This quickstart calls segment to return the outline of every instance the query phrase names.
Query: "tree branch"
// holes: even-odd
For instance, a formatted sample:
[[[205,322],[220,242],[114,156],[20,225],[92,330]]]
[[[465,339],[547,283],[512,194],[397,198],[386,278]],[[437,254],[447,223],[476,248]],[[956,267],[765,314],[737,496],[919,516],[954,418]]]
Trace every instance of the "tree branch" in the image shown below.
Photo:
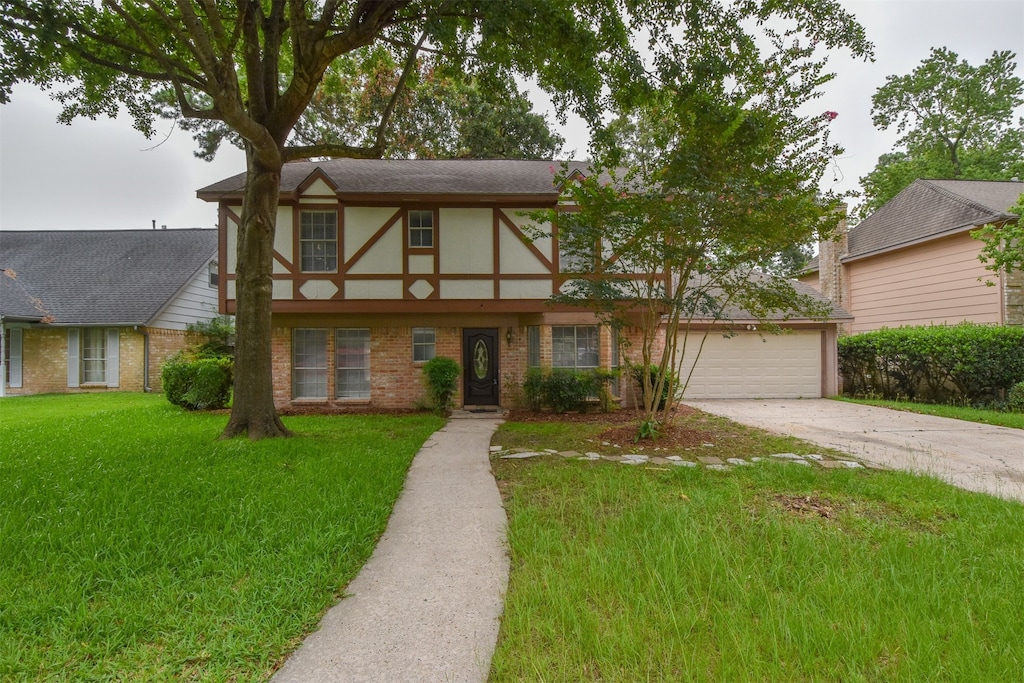
[[[392,116],[400,96],[404,90],[410,74],[416,67],[418,53],[427,36],[427,32],[423,30],[418,41],[410,50],[401,74],[390,99],[385,109],[382,113],[375,139],[375,147],[383,150],[387,130]]]
[[[283,158],[285,162],[320,157],[334,157],[368,159],[378,159],[383,157],[383,147],[358,147],[340,144],[319,144],[308,146],[290,146],[285,148],[283,152]]]

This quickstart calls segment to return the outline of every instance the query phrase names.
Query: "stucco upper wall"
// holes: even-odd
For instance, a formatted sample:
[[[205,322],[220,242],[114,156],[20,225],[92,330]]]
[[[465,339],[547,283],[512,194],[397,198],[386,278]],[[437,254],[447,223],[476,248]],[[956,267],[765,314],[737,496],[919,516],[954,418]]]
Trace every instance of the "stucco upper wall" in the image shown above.
[[[851,331],[855,333],[904,325],[953,324],[958,322],[1001,323],[1001,288],[985,286],[984,281],[990,274],[977,259],[980,243],[964,233],[897,251],[845,263],[846,276],[850,289],[850,312],[855,316]]]

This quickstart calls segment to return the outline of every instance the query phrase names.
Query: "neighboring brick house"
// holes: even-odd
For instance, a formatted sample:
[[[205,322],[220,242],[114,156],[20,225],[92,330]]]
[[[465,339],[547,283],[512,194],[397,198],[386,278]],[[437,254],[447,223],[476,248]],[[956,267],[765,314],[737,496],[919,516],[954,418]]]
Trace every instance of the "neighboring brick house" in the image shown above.
[[[842,230],[835,241],[820,244],[818,256],[800,279],[813,286],[855,317],[849,331],[855,333],[905,325],[951,324],[966,321],[981,323],[1024,325],[1024,275],[1018,271],[1009,276],[993,274],[977,259],[983,244],[969,234],[982,225],[1016,221],[1018,217],[1007,212],[1024,191],[1024,183],[1015,181],[943,180],[918,180],[849,231]]]
[[[620,364],[619,340],[588,311],[554,304],[549,301],[569,277],[561,272],[556,230],[539,226],[551,235],[531,240],[529,210],[559,207],[561,192],[553,180],[561,162],[522,160],[338,160],[290,163],[283,169],[274,245],[272,335],[275,402],[281,407],[296,403],[385,408],[409,408],[423,397],[422,364],[437,354],[457,359],[464,369],[457,402],[471,406],[514,406],[528,367],[613,368]],[[710,337],[690,396],[818,396],[836,393],[835,324],[809,320],[787,320],[791,334],[759,336],[751,319],[729,325],[735,334],[726,339],[718,328]],[[226,314],[235,312],[235,253],[245,177],[243,173],[197,191],[201,199],[218,203],[220,234],[220,307]]]
[[[186,325],[217,317],[216,262],[217,232],[211,229],[178,230],[72,231],[7,231],[0,233],[0,333],[3,343],[4,380],[1,395],[105,391],[160,391],[160,369],[165,359],[186,346]]]

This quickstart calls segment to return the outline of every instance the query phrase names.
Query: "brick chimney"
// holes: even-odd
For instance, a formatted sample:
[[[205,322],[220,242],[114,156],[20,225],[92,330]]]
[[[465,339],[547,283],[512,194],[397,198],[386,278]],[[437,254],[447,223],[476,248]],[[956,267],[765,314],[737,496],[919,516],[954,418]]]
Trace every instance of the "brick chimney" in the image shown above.
[[[828,298],[836,305],[849,311],[849,289],[841,259],[848,254],[847,206],[843,204],[840,209],[842,216],[839,222],[835,233],[830,240],[820,240],[818,253],[819,261],[819,288],[823,295]]]

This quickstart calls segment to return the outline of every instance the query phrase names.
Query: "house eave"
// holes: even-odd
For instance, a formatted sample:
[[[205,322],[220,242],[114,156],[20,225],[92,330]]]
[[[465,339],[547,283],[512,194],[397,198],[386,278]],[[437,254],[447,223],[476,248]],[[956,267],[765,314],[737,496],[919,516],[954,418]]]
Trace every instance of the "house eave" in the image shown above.
[[[954,236],[975,230],[985,225],[1001,223],[1013,220],[1016,216],[1012,214],[996,214],[983,221],[962,225],[913,240],[892,245],[861,254],[844,256],[840,258],[840,263],[848,263],[916,246],[936,240]]]

